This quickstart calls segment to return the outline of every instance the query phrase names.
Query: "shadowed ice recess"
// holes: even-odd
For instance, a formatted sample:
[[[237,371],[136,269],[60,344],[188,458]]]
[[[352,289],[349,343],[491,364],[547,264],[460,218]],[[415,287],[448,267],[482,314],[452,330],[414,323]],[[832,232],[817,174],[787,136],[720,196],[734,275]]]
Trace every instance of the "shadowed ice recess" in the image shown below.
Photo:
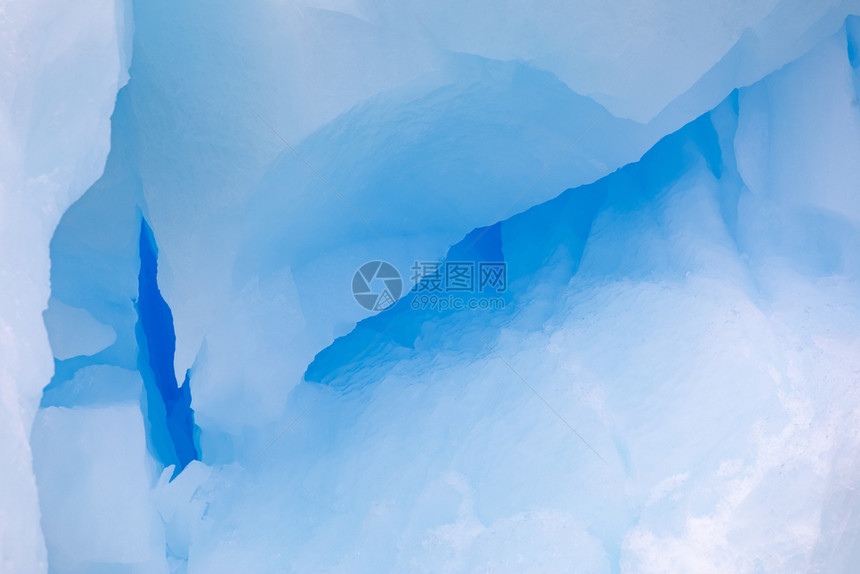
[[[44,318],[54,357],[54,376],[43,392],[30,439],[50,573],[435,572],[849,572],[860,566],[860,431],[860,289],[860,131],[857,17],[789,18],[786,3],[747,29],[727,51],[681,87],[649,87],[640,107],[623,97],[628,86],[608,73],[581,80],[583,63],[556,56],[551,37],[533,59],[515,58],[491,43],[470,53],[470,36],[456,26],[443,35],[426,9],[434,41],[409,45],[421,75],[408,76],[409,66],[369,70],[356,100],[316,102],[270,72],[281,65],[247,38],[262,10],[210,11],[135,2],[133,60],[111,118],[110,149],[102,175],[63,215],[50,242],[51,297]],[[505,261],[508,280],[503,310],[413,310],[411,292],[377,315],[364,311],[349,292],[354,271],[367,261],[388,260],[407,281],[412,262],[437,259]],[[314,9],[307,18],[365,38],[368,14]],[[788,48],[768,35],[777,22],[802,38]],[[384,55],[404,40],[395,35],[367,43]],[[286,94],[311,112],[272,112]],[[297,78],[302,59],[290,52],[284,77]],[[230,51],[233,34],[245,39],[246,52]]]
[[[140,243],[140,264],[138,298],[135,305],[139,318],[136,329],[139,352],[138,367],[144,381],[143,405],[146,418],[148,437],[157,459],[165,466],[175,466],[174,477],[182,471],[190,461],[199,459],[194,435],[195,431],[191,407],[190,369],[180,387],[177,383],[174,371],[175,336],[173,326],[173,318],[169,307],[162,297],[157,284],[157,249],[152,232],[145,220],[141,220]]]

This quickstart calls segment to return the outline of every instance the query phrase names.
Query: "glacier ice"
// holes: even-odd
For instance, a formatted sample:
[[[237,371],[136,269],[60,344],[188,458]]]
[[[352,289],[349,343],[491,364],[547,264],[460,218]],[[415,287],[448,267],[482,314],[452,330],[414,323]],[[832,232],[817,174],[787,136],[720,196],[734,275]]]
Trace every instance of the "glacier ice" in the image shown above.
[[[29,2],[11,1],[0,4],[0,207],[0,433],[0,554],[0,570],[12,572],[40,572],[47,568],[29,440],[30,431],[43,388],[49,381],[52,367],[51,350],[41,317],[50,295],[48,246],[54,229],[65,209],[100,175],[108,149],[109,119],[118,89],[127,79],[131,19],[125,2],[114,0],[88,0],[71,4],[46,0]]]
[[[325,0],[204,4],[158,1],[5,4],[0,16],[2,61],[0,192],[0,378],[4,465],[0,490],[0,571],[21,572],[850,572],[858,566],[858,332],[860,92],[860,6],[851,1],[648,2],[450,3]],[[348,287],[356,267],[383,258],[406,274],[413,260],[505,260],[510,280],[503,310],[413,311],[408,293],[393,308],[371,316],[353,301]]]
[[[50,339],[51,348],[56,359],[63,360],[82,355],[92,355],[110,346],[116,339],[116,333],[113,328],[100,322],[84,309],[72,307],[52,297],[48,302],[48,306],[43,315],[46,326]]]
[[[102,407],[47,407],[38,411],[31,438],[42,513],[41,521],[47,544],[52,570],[65,572],[122,571],[127,564],[137,564],[138,571],[167,572],[163,529],[160,518],[152,502],[143,418],[139,406],[133,402]]]

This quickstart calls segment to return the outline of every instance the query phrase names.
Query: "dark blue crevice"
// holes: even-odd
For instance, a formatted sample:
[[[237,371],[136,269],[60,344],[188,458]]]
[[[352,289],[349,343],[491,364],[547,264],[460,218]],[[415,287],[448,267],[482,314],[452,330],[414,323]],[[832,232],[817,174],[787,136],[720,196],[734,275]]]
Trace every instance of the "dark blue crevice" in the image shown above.
[[[148,443],[156,458],[166,466],[175,465],[174,478],[193,460],[199,460],[199,449],[197,443],[198,432],[191,407],[190,370],[186,375],[182,387],[178,385],[174,370],[175,336],[172,313],[168,305],[161,295],[157,281],[157,248],[152,231],[145,220],[141,217],[139,290],[136,305],[138,316],[136,331],[139,351],[138,366],[144,382],[143,412],[146,420]]]

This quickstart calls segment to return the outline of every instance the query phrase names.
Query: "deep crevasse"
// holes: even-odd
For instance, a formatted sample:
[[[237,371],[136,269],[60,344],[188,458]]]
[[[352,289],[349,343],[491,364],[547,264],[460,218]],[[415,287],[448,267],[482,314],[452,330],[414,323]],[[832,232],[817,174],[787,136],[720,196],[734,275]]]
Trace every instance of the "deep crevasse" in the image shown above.
[[[199,460],[196,433],[191,406],[191,370],[187,372],[183,382],[179,384],[174,373],[175,339],[172,313],[160,293],[157,276],[157,245],[151,230],[142,218],[139,243],[140,265],[138,295],[135,306],[138,316],[136,331],[139,354],[138,368],[144,380],[143,409],[147,423],[147,438],[156,459],[164,466],[174,466],[173,476],[178,475],[192,460]]]

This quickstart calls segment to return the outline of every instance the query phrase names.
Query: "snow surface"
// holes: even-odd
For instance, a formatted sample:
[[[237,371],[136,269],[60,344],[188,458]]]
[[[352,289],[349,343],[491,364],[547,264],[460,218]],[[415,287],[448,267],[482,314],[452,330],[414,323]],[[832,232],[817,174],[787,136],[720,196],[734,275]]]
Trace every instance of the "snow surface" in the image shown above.
[[[860,567],[857,484],[860,279],[860,117],[858,113],[860,5],[838,1],[453,3],[330,0],[206,4],[157,0],[149,2],[7,3],[0,4],[0,74],[0,240],[0,379],[4,464],[0,492],[0,570],[12,572],[848,572]],[[407,275],[412,261],[437,259],[504,256],[511,281],[504,311],[413,312],[408,298],[370,318],[348,292],[353,271],[365,261],[385,258]]]

